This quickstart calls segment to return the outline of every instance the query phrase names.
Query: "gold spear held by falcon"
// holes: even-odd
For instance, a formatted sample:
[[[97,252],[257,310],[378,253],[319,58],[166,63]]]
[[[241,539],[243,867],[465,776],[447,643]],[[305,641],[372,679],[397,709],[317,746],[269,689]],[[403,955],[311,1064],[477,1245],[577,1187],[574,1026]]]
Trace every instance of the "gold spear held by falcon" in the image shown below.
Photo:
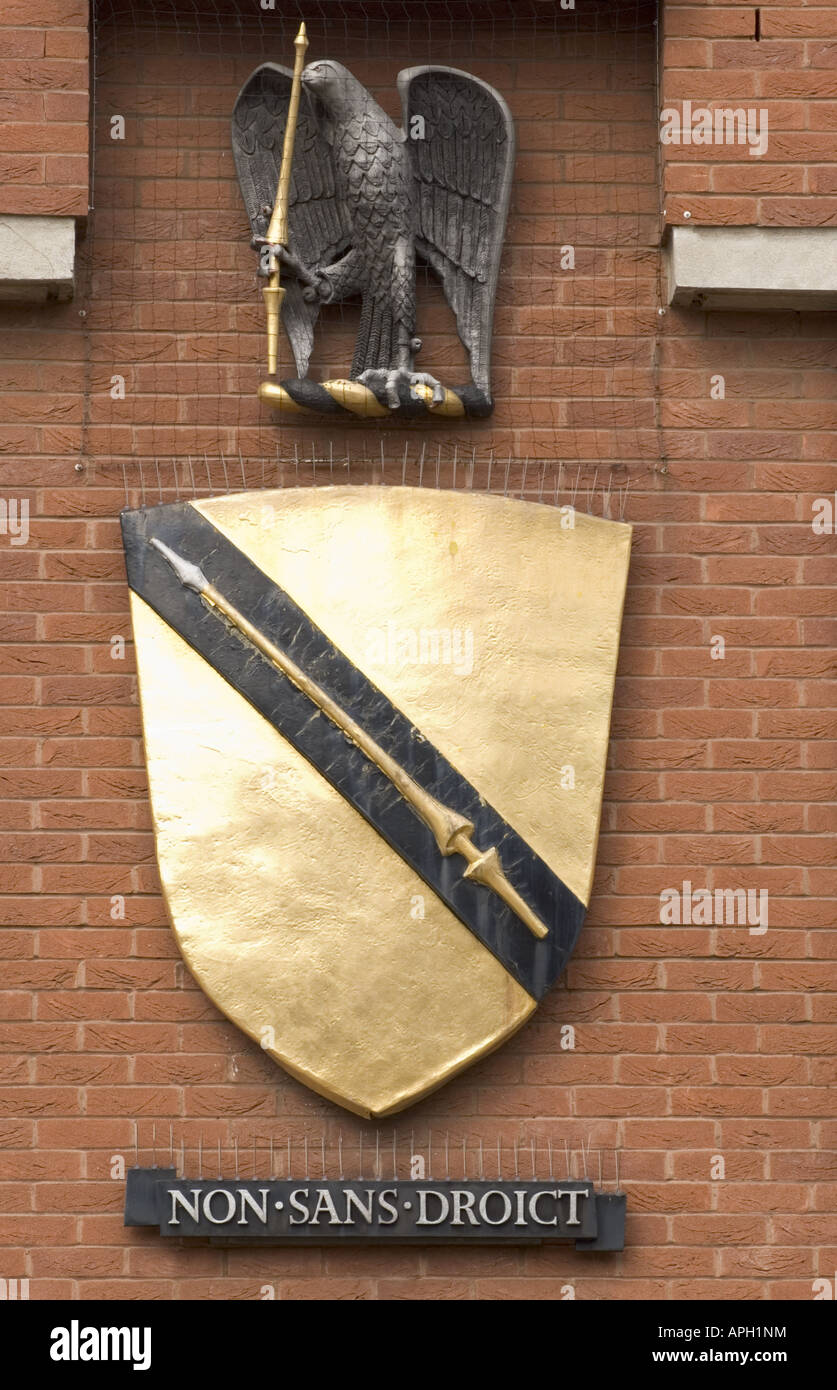
[[[295,40],[295,59],[290,98],[284,137],[281,167],[275,201],[267,233],[267,241],[270,246],[279,245],[286,246],[288,238],[288,210],[290,181],[301,88],[301,79],[308,42],[306,27],[303,21]],[[280,284],[279,260],[271,250],[268,263],[269,281],[262,291],[266,307],[268,372],[272,376],[277,370],[280,312],[285,290]]]
[[[443,856],[460,855],[468,862],[462,874],[466,879],[483,884],[498,895],[537,939],[545,939],[549,930],[506,877],[497,848],[493,846],[484,851],[473,843],[474,824],[454,809],[443,804],[412,778],[408,772],[372,738],[366,730],[282,650],[257,628],[209,581],[199,566],[189,562],[156,537],[150,541],[172,568],[181,584],[195,592],[265,658],[276,669],[294,684],[388,779],[431,831]]]

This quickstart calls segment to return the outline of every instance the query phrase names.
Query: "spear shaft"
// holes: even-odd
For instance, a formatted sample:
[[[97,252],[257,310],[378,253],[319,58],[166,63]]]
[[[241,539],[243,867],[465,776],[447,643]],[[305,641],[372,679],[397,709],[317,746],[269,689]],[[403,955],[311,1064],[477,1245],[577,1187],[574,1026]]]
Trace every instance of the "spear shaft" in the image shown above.
[[[276,197],[267,233],[267,241],[270,246],[287,244],[290,181],[301,91],[301,79],[308,42],[306,27],[303,21],[295,40],[295,59],[289,104],[284,135],[282,159]],[[270,250],[268,265],[269,281],[262,291],[266,309],[268,348],[268,374],[273,375],[277,368],[280,312],[285,292],[280,283],[279,260],[274,252]]]
[[[482,852],[471,840],[475,827],[466,817],[441,803],[416,782],[405,769],[380,746],[363,727],[299,666],[257,628],[208,580],[199,566],[185,560],[159,539],[153,538],[149,543],[162,554],[184,586],[192,590],[255,647],[270,664],[293,683],[388,779],[431,831],[443,856],[460,855],[467,861],[464,878],[487,886],[506,903],[536,938],[545,939],[548,929],[505,876],[496,846]]]

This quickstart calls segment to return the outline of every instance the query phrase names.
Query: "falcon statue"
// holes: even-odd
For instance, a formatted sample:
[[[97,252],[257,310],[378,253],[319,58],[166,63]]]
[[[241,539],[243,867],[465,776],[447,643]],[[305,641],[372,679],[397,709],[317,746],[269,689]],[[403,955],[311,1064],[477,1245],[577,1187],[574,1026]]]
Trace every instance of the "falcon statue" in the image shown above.
[[[344,65],[321,60],[305,66],[291,175],[287,245],[270,248],[290,273],[281,315],[299,376],[281,386],[299,408],[332,410],[356,396],[324,389],[360,383],[378,408],[367,413],[421,414],[452,399],[457,408],[439,412],[483,417],[492,411],[489,370],[493,312],[514,161],[514,127],[507,104],[495,90],[472,75],[447,67],[424,66],[403,70],[396,79],[404,113],[400,130]],[[271,62],[256,69],[238,96],[232,119],[234,155],[255,249],[263,250],[278,183],[293,73]],[[416,335],[416,258],[426,262],[438,276],[470,359],[472,382],[451,392],[413,366],[422,341]],[[317,384],[306,379],[320,305],[358,297],[362,305],[350,382]]]

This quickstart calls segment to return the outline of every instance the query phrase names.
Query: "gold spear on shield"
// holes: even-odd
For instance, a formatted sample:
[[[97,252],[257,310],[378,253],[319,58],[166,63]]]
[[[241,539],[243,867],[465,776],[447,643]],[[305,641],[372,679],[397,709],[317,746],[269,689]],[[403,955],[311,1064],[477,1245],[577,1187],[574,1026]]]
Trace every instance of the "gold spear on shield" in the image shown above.
[[[282,159],[275,201],[266,237],[269,246],[286,246],[288,238],[288,213],[290,182],[301,89],[301,79],[308,42],[305,23],[302,22],[295,40],[295,58],[290,98],[284,136]],[[279,259],[271,249],[268,264],[269,281],[262,291],[266,307],[268,374],[274,375],[277,368],[280,313],[285,290],[280,283]]]
[[[459,855],[467,861],[462,877],[487,887],[499,896],[536,938],[543,939],[549,935],[547,927],[506,877],[497,848],[493,846],[483,850],[473,843],[474,824],[455,809],[441,803],[423,787],[322,687],[232,604],[230,600],[210,582],[199,566],[185,559],[158,538],[152,536],[150,543],[166,560],[183,586],[198,594],[211,609],[312,702],[385,776],[431,831],[443,856]]]

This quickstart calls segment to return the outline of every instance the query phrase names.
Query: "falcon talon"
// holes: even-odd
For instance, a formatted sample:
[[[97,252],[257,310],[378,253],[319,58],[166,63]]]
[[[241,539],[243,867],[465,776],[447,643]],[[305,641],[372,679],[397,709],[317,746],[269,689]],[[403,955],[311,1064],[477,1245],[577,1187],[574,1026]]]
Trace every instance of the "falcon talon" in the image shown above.
[[[334,297],[333,287],[327,275],[318,271],[311,278],[303,292],[303,300],[307,303],[314,303],[323,304],[330,303]]]
[[[384,390],[383,373],[376,373],[374,387],[367,381],[340,379],[318,382],[309,379],[286,379],[278,383],[271,380],[263,381],[258,388],[259,399],[284,415],[327,414],[333,416],[355,416],[363,419],[380,418],[406,413],[414,418],[426,414],[442,418],[483,418],[491,413],[492,401],[473,387],[444,388],[440,383],[437,393],[428,386],[419,384],[412,387],[409,394],[393,405]]]

